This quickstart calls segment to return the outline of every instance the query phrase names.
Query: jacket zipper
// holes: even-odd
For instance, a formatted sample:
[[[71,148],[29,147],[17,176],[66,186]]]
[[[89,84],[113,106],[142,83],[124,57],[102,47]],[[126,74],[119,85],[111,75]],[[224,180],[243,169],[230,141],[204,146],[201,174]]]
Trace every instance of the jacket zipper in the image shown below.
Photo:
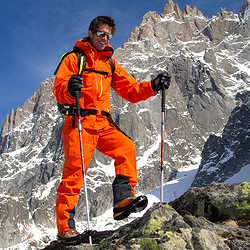
[[[101,97],[103,90],[103,85],[102,81],[103,79],[103,75],[101,75],[100,87],[100,91],[99,98]]]
[[[98,75],[99,74],[95,73],[96,79],[96,81],[97,95],[99,99],[102,95],[103,89],[103,75],[100,75],[101,79],[100,78],[100,85],[99,83],[98,79]],[[95,70],[97,70],[97,60],[95,60]],[[99,88],[99,84],[100,86]]]

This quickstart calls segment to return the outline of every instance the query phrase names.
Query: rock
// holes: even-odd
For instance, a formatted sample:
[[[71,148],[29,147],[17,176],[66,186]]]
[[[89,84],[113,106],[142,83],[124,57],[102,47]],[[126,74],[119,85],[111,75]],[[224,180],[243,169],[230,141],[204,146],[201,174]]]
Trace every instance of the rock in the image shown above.
[[[245,92],[244,94],[236,96],[240,104],[233,110],[225,127],[221,135],[222,136],[211,134],[205,144],[202,153],[202,160],[193,182],[191,186],[204,187],[216,182],[223,182],[232,176],[246,166],[250,165],[250,153],[249,149],[250,141],[250,92]]]
[[[249,205],[244,207],[244,212],[237,209],[238,205],[242,200],[249,200],[249,187],[250,183],[243,183],[239,184],[221,184],[213,185],[207,188],[190,188],[183,196],[169,204],[163,203],[156,203],[142,216],[112,232],[107,231],[107,235],[103,232],[104,238],[100,243],[96,242],[93,246],[94,249],[187,249],[208,249],[249,249],[250,231],[240,227],[236,224],[242,218],[249,220],[249,213],[250,209]],[[203,203],[212,204],[209,200],[213,198],[217,205],[220,201],[224,204],[219,206],[223,209],[219,209],[220,215],[216,209],[211,208],[202,205]],[[202,210],[209,210],[209,216]],[[71,247],[65,249],[80,249],[77,247]],[[215,223],[215,217],[221,221]],[[229,221],[228,218],[233,219],[237,222]],[[82,244],[81,247],[86,247],[86,244]],[[209,217],[213,222],[204,217]],[[235,208],[234,212],[229,212]],[[224,216],[226,214],[231,216]]]
[[[187,213],[187,212],[195,216],[207,218],[209,221],[216,222],[230,220],[238,221],[238,225],[242,225],[244,227],[245,224],[250,224],[250,183],[244,182],[240,184],[229,184],[219,183],[211,185],[204,189],[202,188],[191,188],[186,192],[179,198],[171,202],[170,201],[170,205],[178,211],[182,215]]]
[[[234,220],[240,222],[240,220],[248,220],[248,226],[250,216],[249,197],[250,183],[242,183],[240,184],[222,184],[212,185],[208,188],[191,188],[180,198],[170,203],[171,206],[165,203],[156,203],[146,212],[142,218],[137,219],[115,231],[113,235],[103,240],[96,248],[99,249],[117,249],[118,246],[121,249],[234,249],[235,246],[238,249],[249,249],[250,231],[246,229],[230,225],[228,219]],[[220,223],[213,223],[219,219]],[[209,211],[208,216],[205,211]],[[203,216],[198,218],[195,216]]]

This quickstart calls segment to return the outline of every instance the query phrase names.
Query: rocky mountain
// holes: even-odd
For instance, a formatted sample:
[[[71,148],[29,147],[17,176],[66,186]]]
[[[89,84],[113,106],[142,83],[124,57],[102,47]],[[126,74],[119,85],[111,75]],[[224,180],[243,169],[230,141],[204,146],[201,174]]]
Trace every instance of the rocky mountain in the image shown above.
[[[234,108],[224,129],[221,135],[211,134],[205,144],[201,155],[202,157],[201,163],[198,170],[193,183],[192,186],[201,187],[207,186],[213,183],[223,182],[238,172],[244,167],[250,164],[250,147],[249,149],[250,141],[250,92],[245,92],[245,93],[238,96],[238,97],[241,102],[236,108]]]
[[[249,249],[250,245],[249,217],[250,213],[249,206],[250,199],[249,192],[249,182],[238,184],[215,184],[205,188],[191,188],[179,198],[169,204],[165,203],[155,203],[143,216],[116,230],[110,231],[99,232],[99,235],[93,235],[93,241],[94,245],[91,248],[88,244],[88,238],[82,239],[85,244],[81,244],[77,246],[67,246],[62,249],[66,250],[87,249],[186,249],[192,250],[197,249],[238,249],[245,250]],[[53,242],[44,249],[57,249],[60,245]]]
[[[176,171],[191,165],[199,165],[196,159],[203,156],[194,185],[203,186],[213,182],[224,181],[225,167],[231,172],[226,175],[227,179],[247,164],[247,159],[238,160],[238,153],[222,166],[217,164],[224,157],[228,157],[229,150],[244,148],[238,145],[236,141],[246,143],[248,139],[243,137],[248,135],[248,122],[249,78],[249,0],[245,2],[241,11],[237,14],[221,9],[220,13],[208,19],[195,7],[186,6],[183,13],[177,4],[170,0],[159,16],[156,12],[147,12],[141,22],[134,30],[126,43],[115,51],[115,59],[139,81],[148,80],[167,69],[172,73],[172,83],[166,94],[165,171],[164,176],[166,182],[175,176]],[[6,247],[34,237],[35,232],[46,232],[55,226],[55,213],[54,209],[56,190],[59,183],[64,159],[63,155],[61,133],[63,118],[58,111],[56,101],[52,92],[54,78],[47,78],[40,86],[37,92],[21,107],[7,115],[3,123],[0,138],[0,184],[1,190],[0,215],[0,245]],[[134,140],[137,149],[138,171],[138,182],[137,191],[148,192],[160,184],[160,95],[138,104],[129,104],[113,92],[111,93],[112,115],[121,128]],[[90,164],[87,179],[91,217],[99,215],[112,206],[112,193],[111,186],[114,176],[113,161],[96,152]],[[80,221],[85,219],[85,209],[82,195],[80,195],[76,218]],[[214,180],[205,171],[204,167],[217,168],[216,176],[221,176]],[[235,131],[234,136],[229,140],[231,131]],[[218,151],[216,145],[221,145],[220,149],[225,151]],[[239,155],[246,153],[246,147]],[[221,146],[222,142],[229,146]],[[238,102],[242,98],[242,105]],[[217,161],[214,157],[218,153]],[[241,133],[243,128],[247,131]],[[200,182],[202,176],[204,183]]]

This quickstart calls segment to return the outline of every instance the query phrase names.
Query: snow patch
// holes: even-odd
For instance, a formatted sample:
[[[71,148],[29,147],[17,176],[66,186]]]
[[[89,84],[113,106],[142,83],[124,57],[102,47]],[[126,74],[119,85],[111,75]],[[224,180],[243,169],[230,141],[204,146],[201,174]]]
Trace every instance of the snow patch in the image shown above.
[[[225,181],[224,183],[237,183],[246,182],[250,182],[250,164],[247,165],[241,169],[238,173],[233,176]]]
[[[154,152],[158,149],[161,141],[161,137],[159,134],[156,139],[154,144],[152,144],[150,148],[144,152],[143,156],[138,159],[137,162],[137,169],[139,169],[149,164],[149,159],[150,157],[153,153]]]
[[[39,198],[37,199],[42,200],[49,196],[51,191],[54,186],[55,188],[55,184],[57,181],[57,179],[53,179],[55,180],[51,180],[45,185],[43,185],[39,186],[38,190],[33,194],[34,196],[34,198]]]

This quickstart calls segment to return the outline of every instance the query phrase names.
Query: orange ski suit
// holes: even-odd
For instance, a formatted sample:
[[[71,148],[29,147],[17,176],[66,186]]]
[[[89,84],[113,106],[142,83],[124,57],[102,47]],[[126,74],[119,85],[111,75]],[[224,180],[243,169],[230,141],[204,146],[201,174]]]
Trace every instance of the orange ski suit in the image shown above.
[[[104,154],[114,159],[115,172],[116,177],[112,185],[114,198],[114,204],[124,199],[135,195],[134,188],[137,183],[136,156],[135,144],[124,134],[120,131],[109,121],[107,117],[102,115],[101,111],[110,112],[110,86],[114,89],[118,95],[130,102],[135,103],[155,95],[155,93],[152,89],[150,81],[139,83],[132,77],[112,58],[116,70],[112,73],[108,57],[113,56],[113,50],[109,43],[103,51],[97,51],[87,37],[76,42],[75,46],[83,50],[86,57],[86,65],[85,69],[92,69],[98,71],[104,71],[110,74],[104,75],[97,72],[84,71],[82,74],[83,82],[83,88],[81,89],[80,108],[97,110],[97,114],[81,117],[82,129],[83,127],[82,136],[84,159],[85,173],[87,173],[88,165],[96,148]],[[63,168],[62,179],[57,191],[57,197],[56,208],[58,232],[63,232],[75,228],[74,215],[78,197],[83,184],[81,160],[79,136],[76,116],[69,115],[65,117],[64,125],[62,131],[63,145],[65,161]],[[76,53],[72,53],[63,59],[56,76],[53,92],[57,100],[60,104],[75,104],[75,99],[69,93],[67,87],[68,81],[72,75],[78,73],[77,58]],[[72,127],[72,119],[75,119],[76,126]]]

